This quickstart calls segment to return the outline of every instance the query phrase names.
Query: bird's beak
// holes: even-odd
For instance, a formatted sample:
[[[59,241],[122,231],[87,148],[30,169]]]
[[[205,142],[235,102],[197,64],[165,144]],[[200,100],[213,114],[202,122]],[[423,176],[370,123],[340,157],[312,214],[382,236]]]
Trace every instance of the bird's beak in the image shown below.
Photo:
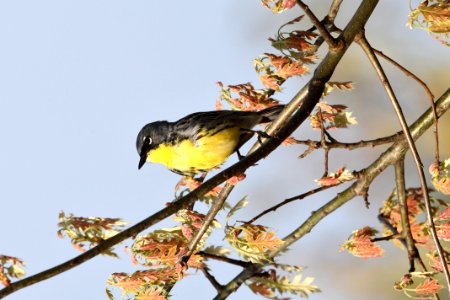
[[[140,157],[140,160],[138,165],[138,169],[141,169],[142,167],[145,163],[147,159],[147,152],[145,151],[144,150]]]

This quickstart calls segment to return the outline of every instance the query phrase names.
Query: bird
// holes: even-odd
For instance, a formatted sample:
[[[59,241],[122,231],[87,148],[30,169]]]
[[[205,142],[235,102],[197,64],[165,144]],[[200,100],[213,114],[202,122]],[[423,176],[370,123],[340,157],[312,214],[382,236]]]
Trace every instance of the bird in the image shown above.
[[[164,121],[158,121],[147,124],[138,132],[136,143],[137,151],[140,157],[138,170],[147,162],[158,163],[162,164],[171,171],[180,175],[192,177],[200,173],[209,171],[218,167],[227,160],[232,153],[236,152],[241,159],[239,148],[256,133],[264,137],[269,137],[264,132],[251,130],[258,124],[271,122],[275,120],[286,105],[276,105],[259,111],[219,110],[215,111],[197,112],[186,116],[174,122]]]

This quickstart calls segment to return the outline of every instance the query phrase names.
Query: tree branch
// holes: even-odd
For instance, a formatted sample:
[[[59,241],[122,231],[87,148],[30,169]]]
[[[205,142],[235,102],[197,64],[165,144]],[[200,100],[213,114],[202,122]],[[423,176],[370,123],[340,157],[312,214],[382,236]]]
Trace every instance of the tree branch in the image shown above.
[[[403,132],[398,132],[398,133],[385,137],[375,139],[371,140],[363,140],[356,142],[340,142],[338,141],[326,142],[326,146],[331,149],[332,148],[338,148],[342,149],[353,150],[366,147],[373,147],[386,144],[395,142],[403,138]],[[304,140],[294,140],[295,144],[307,145],[309,147],[314,149],[318,149],[322,148],[322,141]]]
[[[400,209],[402,229],[401,233],[402,237],[405,241],[408,254],[409,263],[410,265],[409,272],[415,271],[414,260],[419,257],[418,251],[415,245],[415,242],[412,235],[410,223],[409,218],[408,206],[407,202],[406,195],[404,168],[404,158],[398,161],[395,165],[396,190],[398,202]]]
[[[435,106],[434,101],[434,96],[433,94],[425,82],[420,79],[420,78],[410,71],[385,54],[381,51],[374,48],[372,48],[375,53],[383,58],[398,68],[404,73],[418,82],[425,90],[429,97],[435,120],[434,124],[434,128],[433,130],[435,138],[435,159],[436,163],[439,163],[439,141],[438,128],[437,115]]]
[[[374,242],[385,240],[390,240],[394,238],[398,239],[407,250],[408,248],[403,232],[400,234],[396,228],[389,221],[383,214],[379,214],[378,216],[378,220],[392,232],[392,235],[386,237],[374,238],[370,240]],[[418,256],[414,257],[420,265],[422,269],[423,272],[427,272],[427,269],[421,257],[420,258],[420,254],[417,250],[417,255]]]
[[[340,8],[340,6],[343,0],[333,0],[333,1],[330,7],[329,12],[326,18],[330,23],[334,23],[334,21],[338,12]]]
[[[313,212],[309,218],[295,230],[283,239],[284,243],[281,247],[269,254],[270,257],[274,257],[308,233],[324,218],[331,213],[352,199],[366,189],[374,179],[388,167],[403,157],[409,148],[406,139],[402,139],[390,147],[375,161],[368,167],[362,171],[358,180],[348,188],[339,194],[319,209]],[[248,269],[244,270],[228,283],[224,287],[222,291],[216,295],[215,299],[224,299],[255,273],[261,271],[262,265],[258,268]],[[428,109],[409,129],[414,139],[418,138],[432,125],[434,120],[432,110]],[[450,107],[450,87],[436,102],[438,117],[442,116]]]
[[[215,278],[209,271],[206,267],[204,268],[201,269],[201,270],[205,276],[210,282],[217,291],[219,292],[223,287]]]
[[[305,13],[309,18],[313,24],[318,30],[321,36],[325,41],[328,45],[331,50],[337,49],[338,47],[342,47],[344,46],[340,44],[339,40],[337,40],[332,36],[321,22],[309,8],[303,1],[299,0],[297,0],[297,4],[302,8]]]
[[[370,239],[371,242],[388,241],[389,241],[393,239],[403,239],[402,235],[398,233],[394,233],[396,234],[393,234],[385,236],[377,237]]]
[[[329,161],[329,149],[327,145],[325,134],[324,122],[321,110],[319,107],[317,115],[319,119],[320,128],[321,134],[321,139],[320,144],[321,142],[321,147],[324,151],[324,172],[322,176],[322,177],[326,177],[328,175],[329,169],[328,171]]]
[[[429,195],[422,163],[413,139],[405,119],[404,115],[388,79],[371,46],[363,34],[362,35],[358,42],[368,57],[383,85],[393,106],[399,120],[415,162],[421,185],[424,196],[425,208],[426,206],[427,221],[429,225],[434,244],[442,265],[444,275],[447,283],[447,287],[450,293],[450,276],[443,250],[437,236],[432,214],[431,211],[431,207]]]
[[[314,194],[335,186],[322,186],[304,193],[287,199],[265,210],[245,223],[252,223],[256,221],[258,219],[270,212],[275,211],[282,206],[283,206],[293,201],[303,199]]]
[[[276,136],[284,141],[290,134],[286,135],[286,132],[289,131],[291,124],[296,124],[298,127],[311,112],[315,105],[321,97],[324,90],[325,84],[328,81],[342,57],[354,39],[357,33],[361,31],[378,3],[378,0],[364,0],[358,8],[354,15],[338,38],[343,42],[344,47],[334,51],[330,50],[316,69],[313,76],[308,85],[308,92],[301,107],[291,118],[286,125],[277,132]],[[231,293],[237,289],[242,283],[253,275],[255,271],[260,269],[259,267],[254,269],[247,269],[243,271],[227,284],[221,292],[216,295],[215,299],[225,299]],[[291,109],[291,103],[284,111]],[[276,251],[274,255],[279,254]],[[284,249],[285,242],[282,247]]]
[[[204,251],[200,251],[196,254],[200,255],[205,258],[209,259],[213,259],[219,261],[224,262],[238,266],[245,268],[246,268],[253,264],[253,263],[245,261],[238,260],[230,258],[223,256],[205,252]]]
[[[185,255],[181,259],[181,263],[187,263],[189,259],[194,252],[198,244],[214,219],[215,217],[222,207],[225,201],[229,195],[233,188],[233,185],[227,184],[220,192],[218,196],[213,203],[205,218],[201,227],[194,235],[190,241],[189,240],[188,249]]]

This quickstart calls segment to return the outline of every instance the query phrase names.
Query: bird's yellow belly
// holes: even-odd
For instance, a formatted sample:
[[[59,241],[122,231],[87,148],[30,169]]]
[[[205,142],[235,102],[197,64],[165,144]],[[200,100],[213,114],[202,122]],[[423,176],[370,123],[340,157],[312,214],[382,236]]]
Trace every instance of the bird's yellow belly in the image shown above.
[[[240,135],[240,129],[237,127],[222,130],[211,136],[206,136],[201,138],[194,143],[188,139],[184,140],[176,145],[161,144],[155,149],[150,151],[148,155],[147,161],[164,164],[167,168],[179,173],[194,175],[193,174],[212,169],[222,164],[235,149],[238,143]]]

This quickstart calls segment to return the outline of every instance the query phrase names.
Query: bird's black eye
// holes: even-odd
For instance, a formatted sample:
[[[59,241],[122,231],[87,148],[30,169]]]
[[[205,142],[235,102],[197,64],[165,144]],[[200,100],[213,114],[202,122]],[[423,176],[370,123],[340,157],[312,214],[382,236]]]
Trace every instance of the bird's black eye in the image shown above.
[[[147,136],[146,136],[144,137],[143,138],[143,143],[148,145],[152,144],[152,138]]]

